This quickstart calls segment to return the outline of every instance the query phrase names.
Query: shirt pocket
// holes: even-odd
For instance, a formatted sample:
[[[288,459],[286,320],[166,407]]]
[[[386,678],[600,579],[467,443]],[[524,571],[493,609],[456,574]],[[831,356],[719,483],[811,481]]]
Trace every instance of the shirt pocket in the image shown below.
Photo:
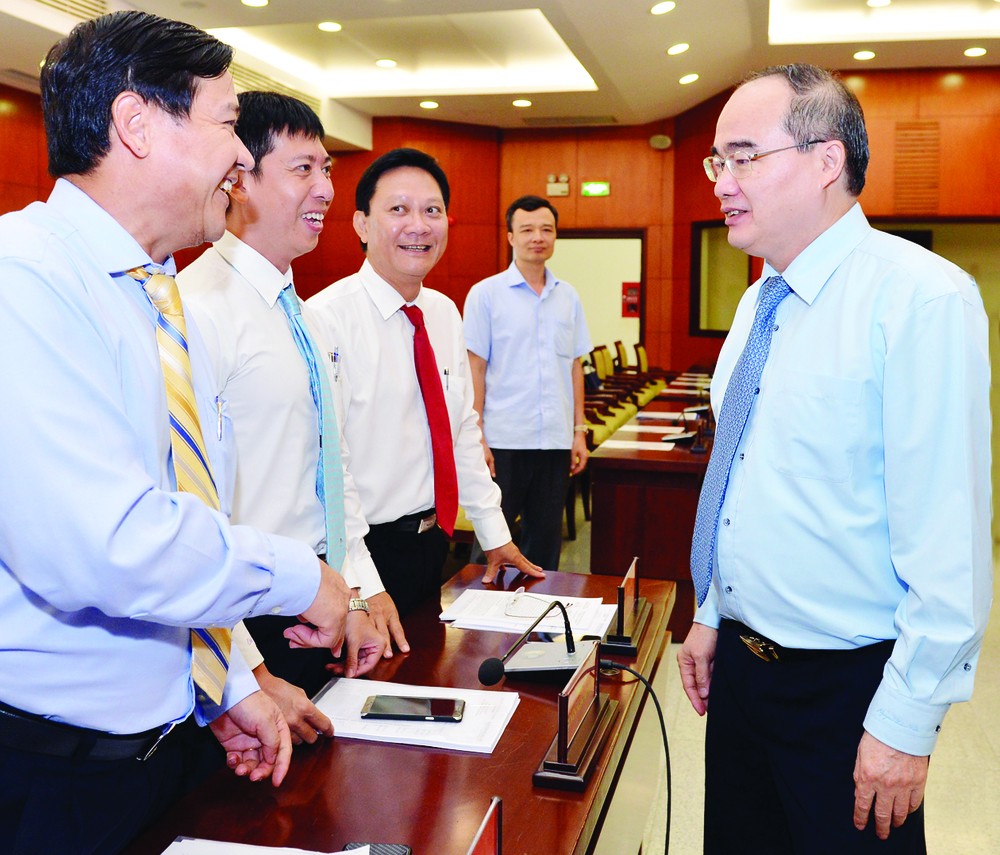
[[[201,408],[205,416],[201,425],[205,448],[210,463],[212,476],[217,489],[220,503],[220,509],[226,516],[231,516],[236,477],[236,450],[232,422],[230,417],[228,400],[223,395],[210,399],[206,397]]]
[[[441,379],[445,395],[453,441],[459,437],[465,403],[465,397],[466,383],[465,378],[454,374],[443,374]]]
[[[790,476],[842,483],[851,477],[854,459],[860,445],[861,409],[863,385],[861,381],[838,377],[797,372],[786,372],[773,379],[776,384],[781,404],[772,410],[773,425],[769,429],[774,440],[773,452],[777,471]]]
[[[564,359],[574,359],[574,337],[575,327],[571,322],[557,321],[554,328],[554,349],[557,356]]]

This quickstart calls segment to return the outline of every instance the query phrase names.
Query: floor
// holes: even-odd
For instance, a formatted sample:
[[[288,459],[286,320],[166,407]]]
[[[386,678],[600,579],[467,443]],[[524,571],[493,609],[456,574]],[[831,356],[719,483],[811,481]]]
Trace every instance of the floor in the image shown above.
[[[948,714],[932,761],[926,797],[927,850],[933,855],[973,855],[1000,852],[1000,626],[994,621],[988,630],[978,669],[975,694],[971,702],[955,706]],[[647,703],[612,805],[596,850],[596,855],[659,855],[664,852],[666,791],[661,737],[653,705]],[[682,692],[676,666],[677,643],[669,645],[653,683],[665,713],[673,784],[670,855],[696,855],[701,852],[703,783],[702,754],[705,721],[693,712]],[[578,505],[576,541],[564,541],[560,570],[575,572],[590,572],[590,524],[584,521]]]

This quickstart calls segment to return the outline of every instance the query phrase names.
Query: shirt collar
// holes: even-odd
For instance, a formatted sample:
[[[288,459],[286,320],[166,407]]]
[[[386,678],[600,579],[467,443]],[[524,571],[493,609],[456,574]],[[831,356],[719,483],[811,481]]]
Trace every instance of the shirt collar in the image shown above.
[[[524,276],[518,268],[516,264],[516,260],[512,260],[511,264],[501,275],[504,277],[503,282],[510,287],[516,287],[521,285],[530,288],[526,281]],[[559,281],[547,266],[545,269],[545,284],[540,297],[544,297],[559,284]]]
[[[76,230],[100,267],[112,275],[153,264],[152,260],[131,234],[112,216],[84,191],[68,180],[60,178],[56,182],[48,201]],[[163,265],[156,265],[169,275],[176,274],[176,263],[171,255]]]
[[[283,273],[255,249],[227,230],[221,239],[213,245],[222,257],[257,291],[268,306],[273,307],[276,303],[280,292],[289,284],[293,284],[292,267]]]
[[[809,305],[813,303],[825,284],[841,264],[872,231],[859,203],[855,203],[845,214],[804,249],[781,275],[796,294]],[[764,264],[762,281],[779,274],[769,264]]]
[[[386,320],[399,310],[402,306],[407,305],[401,294],[389,283],[380,276],[366,259],[359,272],[362,284],[371,299],[384,320]],[[417,296],[412,304],[418,304],[423,293],[422,283]]]

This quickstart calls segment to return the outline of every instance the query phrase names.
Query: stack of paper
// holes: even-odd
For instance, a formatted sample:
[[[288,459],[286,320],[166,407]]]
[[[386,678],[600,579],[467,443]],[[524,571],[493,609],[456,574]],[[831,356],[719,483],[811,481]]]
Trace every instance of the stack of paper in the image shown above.
[[[519,702],[517,693],[401,684],[363,679],[339,678],[332,681],[315,700],[316,704],[333,722],[337,739],[362,739],[381,742],[416,745],[489,754],[494,749]],[[465,701],[464,717],[460,722],[369,720],[362,719],[360,714],[367,697],[378,694],[411,697],[457,698]]]
[[[615,614],[616,605],[604,605],[600,598],[577,598],[525,592],[522,588],[515,591],[503,591],[470,589],[463,592],[440,616],[441,620],[452,621],[455,628],[499,631],[511,633],[524,632],[553,601],[559,600],[566,608],[574,635],[603,636]],[[563,633],[565,628],[561,612],[556,608],[537,627],[538,632]],[[661,447],[665,444],[655,443]]]
[[[178,838],[164,851],[163,855],[324,855],[324,853],[286,847],[271,847],[223,842],[190,838]],[[327,855],[369,855],[371,847],[367,845],[347,852],[335,852]]]

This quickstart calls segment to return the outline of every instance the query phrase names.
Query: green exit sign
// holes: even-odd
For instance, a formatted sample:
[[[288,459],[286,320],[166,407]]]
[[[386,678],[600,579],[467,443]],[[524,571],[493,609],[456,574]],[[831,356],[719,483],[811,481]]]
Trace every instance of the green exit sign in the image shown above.
[[[601,197],[610,195],[610,183],[606,181],[584,181],[581,185],[581,194],[586,197]]]

